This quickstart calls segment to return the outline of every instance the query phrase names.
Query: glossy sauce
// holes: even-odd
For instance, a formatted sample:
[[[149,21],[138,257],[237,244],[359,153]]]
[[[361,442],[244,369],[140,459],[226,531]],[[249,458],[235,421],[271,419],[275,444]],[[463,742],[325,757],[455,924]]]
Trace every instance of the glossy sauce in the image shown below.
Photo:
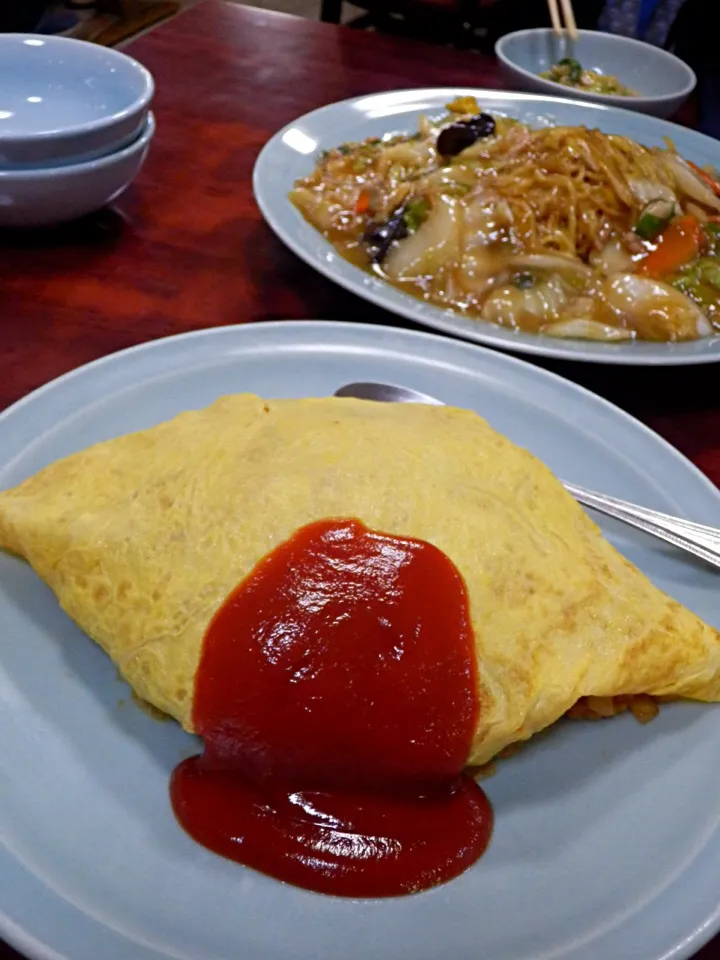
[[[463,773],[478,714],[475,656],[466,589],[460,574],[445,554],[426,542],[374,533],[355,520],[324,520],[304,527],[262,560],[219,610],[207,630],[196,680],[193,718],[205,752],[180,764],[171,778],[171,798],[177,818],[191,836],[216,853],[311,890],[348,896],[388,896],[421,890],[454,877],[476,861],[489,842],[492,820],[489,804],[475,781]]]

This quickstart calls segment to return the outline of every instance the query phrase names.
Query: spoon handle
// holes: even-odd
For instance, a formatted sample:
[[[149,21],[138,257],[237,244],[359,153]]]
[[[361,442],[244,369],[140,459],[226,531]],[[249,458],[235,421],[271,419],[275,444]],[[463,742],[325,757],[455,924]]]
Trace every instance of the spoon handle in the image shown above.
[[[720,530],[672,516],[603,494],[592,491],[563,481],[565,488],[582,504],[628,524],[697,556],[716,567],[720,567]]]
[[[703,559],[713,566],[720,567],[720,530],[659,512],[569,483],[562,481],[565,488],[582,504],[628,524]],[[378,401],[444,405],[442,401],[431,396],[406,387],[372,382],[359,382],[344,385],[334,395]]]

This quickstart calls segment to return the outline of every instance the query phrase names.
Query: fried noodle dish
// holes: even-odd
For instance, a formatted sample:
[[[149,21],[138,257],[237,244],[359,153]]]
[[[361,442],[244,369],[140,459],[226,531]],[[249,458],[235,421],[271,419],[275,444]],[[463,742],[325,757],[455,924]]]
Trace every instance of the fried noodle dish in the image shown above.
[[[438,122],[422,117],[417,132],[344,144],[323,154],[310,176],[297,182],[289,197],[299,210],[350,262],[374,272],[402,290],[444,308],[508,328],[551,336],[613,342],[626,340],[685,341],[713,335],[720,327],[720,185],[713,174],[680,156],[670,141],[665,148],[647,148],[628,138],[582,127],[556,126],[534,129],[513,119],[483,113],[473,97],[462,97],[448,105],[449,114]]]

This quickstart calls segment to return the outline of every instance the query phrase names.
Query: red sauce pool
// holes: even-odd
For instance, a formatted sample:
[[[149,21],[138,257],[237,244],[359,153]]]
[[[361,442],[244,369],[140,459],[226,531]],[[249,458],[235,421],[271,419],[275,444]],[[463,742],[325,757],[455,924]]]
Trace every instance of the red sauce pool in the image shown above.
[[[457,876],[478,859],[489,841],[493,818],[488,801],[476,782],[463,773],[478,713],[476,665],[467,594],[462,577],[446,555],[427,542],[375,533],[356,520],[325,520],[305,526],[261,561],[218,611],[207,631],[196,678],[193,719],[205,745],[203,755],[185,761],[172,773],[171,799],[178,821],[195,840],[219,854],[299,886],[321,892],[354,897],[380,897],[416,892]]]

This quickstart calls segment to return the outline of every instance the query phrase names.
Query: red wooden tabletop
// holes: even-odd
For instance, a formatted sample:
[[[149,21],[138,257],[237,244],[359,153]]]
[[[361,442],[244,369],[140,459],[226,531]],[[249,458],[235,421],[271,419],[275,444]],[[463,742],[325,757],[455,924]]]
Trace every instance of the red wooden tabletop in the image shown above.
[[[412,86],[444,85],[503,86],[492,59],[376,34],[363,33],[255,9],[209,0],[137,41],[128,49],[156,75],[158,132],[142,176],[114,208],[84,222],[41,234],[0,234],[0,409],[60,374],[97,357],[148,340],[203,327],[262,320],[324,318],[411,325],[346,293],[291,255],[263,222],[252,197],[251,171],[260,147],[280,126],[313,108],[354,95]],[[617,402],[670,440],[715,481],[720,484],[720,416],[716,366],[638,370],[535,360]],[[697,956],[706,960],[717,955],[720,937]],[[20,957],[0,943],[0,960]]]

